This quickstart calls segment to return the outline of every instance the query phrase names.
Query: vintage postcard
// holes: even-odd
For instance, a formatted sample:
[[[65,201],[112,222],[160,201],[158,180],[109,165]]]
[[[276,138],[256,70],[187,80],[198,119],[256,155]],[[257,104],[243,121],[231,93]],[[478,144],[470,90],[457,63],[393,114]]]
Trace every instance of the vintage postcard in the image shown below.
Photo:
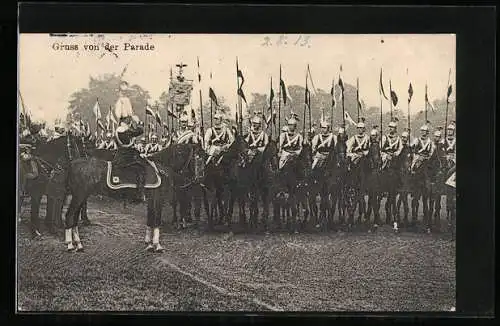
[[[19,34],[18,99],[18,208],[16,264],[17,312],[78,311],[288,311],[367,312],[454,311],[456,304],[455,249],[456,127],[456,36],[452,34],[59,34]]]

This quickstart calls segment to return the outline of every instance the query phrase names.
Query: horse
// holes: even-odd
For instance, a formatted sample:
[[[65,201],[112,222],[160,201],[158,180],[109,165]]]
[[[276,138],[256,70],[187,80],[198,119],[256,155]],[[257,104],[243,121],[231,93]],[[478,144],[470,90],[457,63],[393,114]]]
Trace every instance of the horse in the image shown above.
[[[230,227],[232,220],[233,205],[235,200],[235,195],[233,192],[237,187],[237,170],[242,161],[247,161],[244,141],[240,135],[236,134],[235,139],[229,146],[225,152],[211,158],[205,167],[204,198],[205,209],[208,217],[208,227],[210,231],[213,227],[214,219],[218,214],[217,224],[227,223],[225,224]]]
[[[403,209],[404,217],[403,222],[406,227],[409,223],[408,217],[409,215],[409,207],[408,198],[411,192],[411,184],[412,178],[410,173],[410,169],[413,157],[413,155],[410,146],[406,145],[403,145],[403,148],[400,154],[399,159],[399,165],[400,181],[399,186],[397,190],[398,198],[397,196],[396,212],[397,220],[400,221],[400,217],[401,205],[403,205]]]
[[[422,197],[423,214],[424,216],[423,221],[424,225],[427,229],[427,232],[430,233],[431,223],[431,209],[430,207],[432,191],[432,183],[437,165],[437,156],[433,155],[429,158],[416,153],[413,156],[412,163],[410,168],[412,189],[412,222],[415,223],[418,219],[419,201]]]
[[[339,223],[343,224],[345,221],[346,204],[345,206],[346,183],[345,181],[348,167],[346,153],[347,151],[346,138],[339,135],[337,138],[334,151],[335,155],[335,167],[329,172],[331,173],[329,186],[330,190],[331,199],[329,207],[329,219],[333,222],[335,211],[338,210],[339,216]]]
[[[40,230],[39,213],[40,203],[43,195],[47,195],[47,210],[45,220],[45,224],[50,234],[55,232],[54,224],[58,224],[62,221],[56,218],[61,211],[65,197],[66,189],[53,189],[51,186],[52,181],[58,178],[59,173],[65,170],[73,158],[80,156],[77,144],[77,138],[71,135],[67,135],[45,142],[39,142],[33,152],[31,160],[31,164],[35,165],[38,175],[36,178],[26,180],[25,185],[26,194],[31,197],[31,215],[30,222],[33,235],[41,235]],[[21,168],[22,175],[24,169]]]
[[[65,224],[65,241],[67,245],[67,251],[83,251],[83,246],[79,235],[78,224],[78,213],[89,196],[93,194],[103,194],[110,197],[137,196],[135,185],[111,184],[119,181],[121,178],[126,179],[131,177],[125,174],[129,171],[121,170],[120,178],[111,172],[116,170],[112,162],[90,156],[71,161],[65,172],[65,177],[60,179],[57,185],[61,188],[67,188],[72,197],[69,207],[66,213]],[[148,251],[161,252],[164,250],[160,243],[160,232],[159,228],[161,224],[162,202],[164,191],[170,180],[165,168],[152,164],[150,170],[156,184],[152,184],[146,185],[144,190],[147,201],[147,227],[145,240]],[[131,132],[135,136],[142,134],[143,130],[142,126],[133,124],[130,128]],[[152,244],[150,243],[151,239],[152,234]],[[151,164],[146,161],[145,164]]]
[[[455,163],[447,161],[446,153],[443,144],[437,143],[435,147],[435,151],[434,170],[431,181],[430,210],[430,216],[434,218],[434,226],[436,230],[440,230],[440,224],[441,200],[442,196],[446,194],[447,185],[446,187],[445,183],[449,176],[448,173],[449,168]]]
[[[333,224],[333,214],[331,204],[329,204],[330,197],[332,193],[332,184],[336,184],[339,176],[338,162],[336,160],[335,143],[323,161],[318,161],[311,173],[311,185],[309,193],[309,202],[311,210],[311,216],[315,219],[317,227],[321,227],[324,229],[329,229]],[[316,203],[316,197],[319,193],[320,199],[319,210]]]
[[[389,224],[393,223],[394,230],[397,231],[400,223],[400,219],[396,211],[397,206],[396,199],[398,191],[400,187],[401,181],[401,166],[402,160],[401,156],[404,153],[400,153],[397,157],[392,157],[381,170],[380,179],[381,192],[386,194],[385,211],[385,223]]]
[[[348,216],[348,229],[354,224],[354,213],[358,207],[358,222],[361,221],[366,208],[366,203],[364,197],[366,186],[366,178],[369,166],[369,161],[368,156],[361,156],[357,162],[348,159],[348,171],[345,180],[345,203]]]
[[[204,179],[204,164],[206,156],[201,144],[172,144],[158,152],[152,154],[149,159],[160,164],[165,167],[169,168],[169,172],[172,182],[170,186],[172,189],[172,195],[169,199],[173,212],[173,223],[178,226],[177,208],[178,208],[183,226],[191,222],[191,204],[194,192],[199,190]],[[199,223],[200,215],[199,208],[195,207],[195,217]]]
[[[301,205],[303,210],[302,221],[303,226],[307,220],[309,213],[307,196],[309,188],[309,182],[311,167],[311,148],[308,144],[304,144],[302,150],[298,156],[287,160],[283,166],[277,172],[274,178],[273,219],[279,228],[281,221],[281,212],[283,208],[286,211],[290,210],[291,216],[286,215],[286,224],[289,229],[294,232],[298,232],[298,212]]]
[[[261,220],[264,227],[267,227],[269,212],[270,197],[272,192],[272,179],[277,167],[277,148],[275,140],[270,140],[262,153],[261,152],[249,150],[244,144],[242,150],[247,152],[245,159],[238,162],[236,172],[236,177],[237,181],[233,192],[234,196],[238,202],[239,212],[239,221],[240,225],[245,226],[247,222],[245,213],[246,209],[246,198],[249,202],[249,223],[251,228],[257,227],[259,210],[258,206],[259,198],[261,199],[263,208]]]
[[[381,169],[382,162],[381,158],[380,143],[378,140],[371,140],[370,143],[367,158],[367,164],[365,172],[365,176],[364,189],[368,195],[367,209],[365,216],[365,221],[369,223],[372,211],[374,215],[374,227],[377,227],[380,222],[380,205],[384,188],[383,185],[383,173]],[[363,199],[364,203],[364,197],[362,193]]]

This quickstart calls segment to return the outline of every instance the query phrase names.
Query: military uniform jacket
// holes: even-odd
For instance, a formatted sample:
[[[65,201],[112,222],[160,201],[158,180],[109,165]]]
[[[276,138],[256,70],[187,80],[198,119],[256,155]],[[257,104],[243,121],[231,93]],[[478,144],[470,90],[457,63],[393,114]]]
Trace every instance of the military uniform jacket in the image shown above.
[[[158,152],[162,150],[162,148],[161,144],[157,143],[151,143],[146,145],[145,150],[146,154],[152,154]]]
[[[140,152],[138,153],[144,154],[145,152],[145,146],[141,143],[138,144],[134,147]]]
[[[367,153],[369,149],[369,142],[370,144],[369,136],[365,134],[361,135],[356,134],[348,140],[347,145],[347,153],[357,153],[355,154]]]
[[[314,136],[312,140],[312,151],[313,155],[317,153],[318,152],[322,154],[327,154],[334,148],[337,141],[336,142],[336,137],[333,133],[329,133],[327,134],[319,134]]]
[[[115,136],[116,142],[119,148],[120,147],[131,148],[134,144],[134,138],[142,134],[144,129],[140,128],[135,129],[137,130],[133,130],[128,126],[119,126],[116,131]]]
[[[299,154],[302,149],[303,139],[302,135],[298,133],[295,133],[285,132],[280,135],[279,142],[279,147],[280,151],[283,151],[291,153],[296,152],[294,153]]]
[[[403,148],[403,145],[401,139],[398,135],[393,135],[392,137],[389,133],[388,135],[383,135],[382,138],[382,146],[381,151],[385,153],[390,154],[394,156],[399,156]]]
[[[423,139],[420,137],[415,139],[413,145],[412,144],[413,152],[416,154],[429,158],[433,155],[435,148],[433,144],[433,143],[429,137],[425,137],[427,138]]]
[[[227,127],[223,126],[218,132],[214,127],[208,129],[205,135],[205,137],[204,142],[207,149],[212,146],[222,146],[231,144],[234,140],[234,137],[231,132]]]
[[[198,143],[198,138],[193,131],[189,129],[184,129],[186,130],[178,130],[176,133],[176,143],[179,144],[194,144]]]
[[[256,149],[262,151],[263,151],[269,142],[269,138],[267,134],[263,131],[260,131],[256,132],[250,131],[248,135],[246,136],[245,140],[248,145],[249,149],[255,150]]]
[[[454,154],[456,153],[456,137],[448,138],[449,137],[445,138],[443,142],[444,148],[445,151],[447,155]]]

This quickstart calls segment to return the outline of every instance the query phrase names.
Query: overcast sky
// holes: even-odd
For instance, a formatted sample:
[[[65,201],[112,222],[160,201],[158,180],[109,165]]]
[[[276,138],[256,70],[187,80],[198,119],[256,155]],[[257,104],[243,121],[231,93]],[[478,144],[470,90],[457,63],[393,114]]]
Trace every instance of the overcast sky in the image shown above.
[[[362,35],[308,35],[286,34],[286,44],[278,44],[281,34],[159,34],[139,35],[123,34],[81,35],[70,37],[57,37],[46,34],[21,34],[19,46],[19,88],[26,105],[32,112],[35,118],[42,118],[50,123],[56,118],[65,116],[71,93],[88,86],[89,76],[95,77],[107,73],[119,73],[128,65],[124,78],[131,84],[138,84],[150,92],[153,100],[158,99],[162,91],[167,90],[171,66],[176,73],[175,64],[181,62],[188,64],[184,74],[187,78],[195,80],[195,87],[198,87],[196,59],[199,55],[203,97],[208,99],[208,86],[212,85],[217,95],[225,97],[229,106],[234,109],[237,100],[236,91],[236,56],[245,78],[244,90],[249,101],[251,92],[269,93],[270,76],[276,93],[279,80],[279,65],[282,64],[282,77],[287,85],[305,85],[306,66],[309,63],[314,84],[318,88],[330,91],[333,76],[337,81],[340,64],[343,68],[342,75],[345,82],[355,85],[358,76],[360,85],[360,96],[368,106],[380,106],[378,88],[380,70],[383,66],[384,86],[388,94],[389,78],[404,110],[406,110],[408,82],[412,81],[414,92],[412,104],[415,111],[423,108],[425,83],[427,82],[430,100],[444,98],[450,69],[451,73],[450,81],[455,91],[455,35],[450,34]],[[124,42],[135,44],[152,44],[156,48],[152,51],[123,51]],[[54,43],[70,45],[77,44],[79,49],[75,51],[53,50]],[[115,55],[103,49],[104,43],[120,45]],[[100,51],[90,51],[83,48],[83,44],[100,44]],[[195,91],[192,101],[197,104],[199,100]],[[267,36],[271,44],[265,45]],[[211,71],[213,76],[212,80],[208,77]]]

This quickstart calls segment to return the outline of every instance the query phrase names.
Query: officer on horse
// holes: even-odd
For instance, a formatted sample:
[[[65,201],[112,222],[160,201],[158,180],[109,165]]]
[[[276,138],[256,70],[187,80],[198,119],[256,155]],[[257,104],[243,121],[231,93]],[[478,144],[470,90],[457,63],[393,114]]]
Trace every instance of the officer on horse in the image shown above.
[[[212,159],[218,159],[215,164],[217,165],[222,161],[223,153],[227,151],[235,139],[233,134],[229,128],[222,124],[222,114],[218,112],[213,116],[214,126],[210,128],[206,131],[204,139],[205,149],[208,155],[208,160],[207,158],[206,165],[208,165]]]
[[[185,112],[180,116],[179,121],[179,128],[176,133],[175,137],[177,145],[178,144],[197,144],[199,143],[199,139],[195,133],[193,131],[191,127],[190,129],[188,116]]]
[[[364,122],[360,121],[357,125],[358,133],[350,138],[347,142],[347,157],[350,162],[356,164],[360,161],[360,159],[365,157],[368,155],[369,145],[369,138],[366,132],[366,128]]]
[[[429,136],[429,128],[427,123],[422,125],[420,129],[421,134],[420,137],[416,138],[411,146],[415,155],[415,159],[413,160],[412,167],[412,171],[415,164],[418,160],[426,161],[430,159],[433,155],[435,151],[435,148]]]
[[[312,153],[313,157],[312,170],[313,170],[317,167],[321,167],[324,163],[337,142],[336,137],[330,130],[330,124],[327,119],[323,119],[320,123],[320,132],[312,138]]]
[[[446,153],[446,158],[448,162],[452,162],[454,166],[455,164],[456,166],[456,143],[455,130],[456,128],[455,123],[456,122],[452,121],[451,122],[447,127],[446,133],[446,137],[443,139],[444,149]]]
[[[382,160],[382,170],[386,168],[386,167],[390,167],[392,162],[399,157],[403,148],[403,145],[400,137],[397,133],[397,122],[399,121],[395,117],[389,124],[389,132],[387,135],[383,135],[382,138],[381,156]]]
[[[144,151],[147,156],[148,156],[161,151],[163,149],[162,145],[158,142],[158,137],[154,132],[151,136],[151,143],[149,143],[145,146]]]
[[[128,88],[128,83],[124,81],[120,83],[119,96],[115,108],[115,114],[119,121],[119,125],[116,130],[115,137],[118,147],[117,154],[113,162],[117,167],[130,168],[134,170],[136,174],[137,186],[139,194],[139,197],[143,202],[145,198],[144,192],[145,178],[145,163],[137,150],[134,146],[134,138],[139,136],[144,133],[143,124],[133,112],[130,100],[125,94]]]
[[[269,137],[262,128],[262,118],[260,112],[254,112],[254,115],[251,120],[251,124],[250,131],[244,141],[248,144],[248,156],[251,162],[258,153],[262,154],[269,143]]]
[[[296,129],[298,120],[296,114],[292,113],[290,118],[287,121],[287,131],[280,134],[278,148],[279,158],[279,169],[283,168],[288,160],[298,157],[302,152],[304,140],[302,135],[298,133]]]
[[[117,148],[117,145],[114,139],[113,138],[113,134],[109,131],[108,131],[105,136],[105,139],[101,141],[102,142],[98,145],[97,149],[114,150],[118,149]]]

